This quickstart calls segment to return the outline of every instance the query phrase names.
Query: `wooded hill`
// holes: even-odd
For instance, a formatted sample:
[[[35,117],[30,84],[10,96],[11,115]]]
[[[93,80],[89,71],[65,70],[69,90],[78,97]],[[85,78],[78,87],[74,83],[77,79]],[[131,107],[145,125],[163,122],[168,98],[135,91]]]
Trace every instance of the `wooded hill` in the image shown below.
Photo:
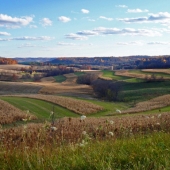
[[[13,59],[9,58],[6,58],[0,57],[0,64],[17,64],[17,61]]]

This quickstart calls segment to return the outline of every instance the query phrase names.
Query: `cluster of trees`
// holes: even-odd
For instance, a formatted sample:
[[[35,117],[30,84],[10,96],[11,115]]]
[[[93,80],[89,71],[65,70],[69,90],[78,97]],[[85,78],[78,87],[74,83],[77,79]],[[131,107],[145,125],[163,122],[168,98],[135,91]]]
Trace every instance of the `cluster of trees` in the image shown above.
[[[64,66],[61,66],[56,69],[46,70],[44,70],[44,71],[47,77],[50,76],[56,76],[66,74],[75,72],[74,71],[74,69],[72,68],[68,68]]]
[[[122,88],[121,87],[121,82],[117,81],[108,80],[98,79],[94,81],[92,85],[94,91],[97,96],[101,98],[105,98],[111,101],[117,101],[119,98],[118,99],[119,95],[119,94]]]
[[[8,58],[4,58],[0,57],[0,64],[5,64],[3,65],[8,64],[17,64],[17,61],[13,59]]]
[[[98,79],[98,76],[95,74],[84,74],[86,75],[79,76],[77,79],[77,83],[80,84],[92,85],[93,82]]]
[[[170,66],[170,57],[160,57],[158,58],[150,58],[143,60],[139,60],[135,61],[134,65],[136,65],[138,69],[147,69],[162,68],[169,68]]]
[[[99,77],[95,74],[84,74],[86,75],[79,76],[77,79],[77,83],[82,84],[91,85],[96,96],[100,98],[106,99],[110,101],[117,101],[122,88],[121,87],[122,83],[118,81],[106,80],[98,78]]]

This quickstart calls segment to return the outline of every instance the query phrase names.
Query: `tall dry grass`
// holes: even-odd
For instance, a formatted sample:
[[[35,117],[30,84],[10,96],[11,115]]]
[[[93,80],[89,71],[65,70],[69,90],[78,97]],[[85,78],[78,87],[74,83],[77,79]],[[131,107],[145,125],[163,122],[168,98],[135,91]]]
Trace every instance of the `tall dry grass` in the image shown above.
[[[17,121],[21,121],[25,119],[34,120],[32,119],[37,119],[37,117],[26,112],[24,112],[15,107],[4,101],[0,100],[0,124],[2,125],[16,122]]]
[[[119,118],[121,117],[99,118],[86,118],[85,120],[81,120],[77,118],[64,118],[57,121],[52,126],[48,121],[43,124],[28,124],[23,126],[5,129],[0,129],[0,140],[3,145],[10,148],[18,147],[22,146],[27,147],[36,147],[37,145],[42,147],[51,145],[55,143],[56,146],[60,146],[64,144],[74,144],[85,145],[87,141],[99,140],[97,141],[108,139],[114,140],[118,138],[127,137],[132,136],[136,134],[145,134],[157,131],[170,131],[170,113],[164,113],[162,114],[157,114],[150,116],[139,115],[131,117],[125,117]]]

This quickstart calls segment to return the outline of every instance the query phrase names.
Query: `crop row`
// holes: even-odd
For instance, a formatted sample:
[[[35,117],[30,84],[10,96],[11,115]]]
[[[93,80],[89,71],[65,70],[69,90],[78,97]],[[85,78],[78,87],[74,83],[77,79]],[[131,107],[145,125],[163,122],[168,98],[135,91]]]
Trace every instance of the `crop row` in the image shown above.
[[[169,95],[165,95],[158,97],[154,98],[148,101],[140,102],[138,104],[137,103],[135,107],[128,109],[124,111],[121,112],[124,113],[134,113],[146,111],[155,109],[159,109],[163,107],[165,107],[169,105],[170,105],[170,95],[168,94]]]
[[[81,100],[79,100],[71,98],[58,96],[50,95],[45,95],[38,94],[34,95],[18,95],[16,96],[21,97],[32,98],[39,99],[57,104],[72,111],[81,115],[86,115],[98,112],[104,109],[102,108],[104,107],[99,106],[95,104],[92,104],[92,103]]]
[[[26,112],[24,112],[15,107],[4,101],[0,100],[0,123],[1,125],[13,123],[17,121],[21,121],[29,119],[30,120],[36,119],[36,117],[28,113],[28,111]]]

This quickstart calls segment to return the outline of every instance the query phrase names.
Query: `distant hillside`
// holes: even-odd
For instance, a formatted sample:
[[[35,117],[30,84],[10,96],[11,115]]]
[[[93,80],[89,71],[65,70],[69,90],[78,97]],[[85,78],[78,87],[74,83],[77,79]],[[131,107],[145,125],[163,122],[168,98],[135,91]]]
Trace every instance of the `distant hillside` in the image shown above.
[[[38,65],[55,65],[80,66],[84,66],[105,67],[112,67],[112,69],[143,69],[148,68],[146,69],[157,68],[170,68],[170,55],[155,56],[141,55],[137,55],[133,56],[128,56],[116,57],[112,56],[108,57],[56,57],[50,58],[46,57],[32,58],[15,58],[19,64]]]
[[[25,63],[23,64],[27,63],[25,64],[36,63],[42,63],[50,61],[55,59],[55,57],[53,58],[45,57],[31,58],[33,57],[24,58],[18,57],[13,59],[17,60],[17,62],[22,64]]]
[[[5,64],[9,65],[8,64],[10,65],[11,64],[17,64],[17,61],[13,59],[9,58],[6,58],[0,57],[0,62],[1,66],[3,64],[7,65]]]

